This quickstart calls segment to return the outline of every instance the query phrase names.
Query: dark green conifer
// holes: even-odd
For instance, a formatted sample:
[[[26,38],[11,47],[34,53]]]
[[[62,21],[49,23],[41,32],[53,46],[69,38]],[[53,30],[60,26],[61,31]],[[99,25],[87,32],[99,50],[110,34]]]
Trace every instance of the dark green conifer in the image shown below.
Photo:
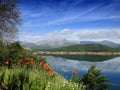
[[[108,83],[108,81],[105,76],[101,75],[101,70],[97,69],[95,65],[92,65],[88,71],[83,77],[81,80],[86,87],[86,90],[108,90],[108,87],[112,85]]]

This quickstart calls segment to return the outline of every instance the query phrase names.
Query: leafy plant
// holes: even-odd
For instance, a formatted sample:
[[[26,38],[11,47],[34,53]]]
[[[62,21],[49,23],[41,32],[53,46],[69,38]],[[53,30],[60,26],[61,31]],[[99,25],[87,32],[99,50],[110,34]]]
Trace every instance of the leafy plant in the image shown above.
[[[72,89],[77,90],[85,90],[83,89],[82,88],[83,84],[78,85],[78,83],[73,82],[69,82],[63,78],[63,77],[56,73],[55,72],[49,73],[50,68],[49,66],[49,70],[46,70],[44,66],[44,65],[48,65],[46,63],[44,64],[37,64],[36,62],[40,60],[35,59],[34,62],[35,60],[34,64],[19,64],[21,65],[12,64],[12,68],[8,69],[7,66],[2,66],[0,69],[0,90],[74,90]]]

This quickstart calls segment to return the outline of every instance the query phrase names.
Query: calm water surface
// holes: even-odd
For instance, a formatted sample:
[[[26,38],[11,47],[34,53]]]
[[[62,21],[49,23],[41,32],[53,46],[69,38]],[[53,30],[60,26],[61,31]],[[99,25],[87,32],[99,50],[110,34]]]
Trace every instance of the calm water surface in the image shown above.
[[[53,70],[54,70],[63,76],[67,79],[70,79],[72,75],[72,71],[75,69],[77,69],[79,71],[78,75],[81,76],[83,76],[87,71],[90,67],[90,66],[94,64],[98,67],[97,68],[102,70],[102,74],[108,79],[111,84],[112,82],[112,87],[109,88],[109,90],[120,90],[120,57],[113,58],[106,61],[98,62],[91,62],[84,60],[79,60],[81,61],[76,60],[64,59],[66,58],[51,56],[45,56],[47,60],[47,61],[51,66]]]

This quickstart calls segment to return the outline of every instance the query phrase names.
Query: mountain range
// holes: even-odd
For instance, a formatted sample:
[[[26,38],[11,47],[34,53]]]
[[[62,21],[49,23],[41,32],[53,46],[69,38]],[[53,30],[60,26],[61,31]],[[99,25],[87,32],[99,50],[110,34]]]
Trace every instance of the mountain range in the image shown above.
[[[60,40],[56,39],[57,40],[46,40],[40,41],[36,43],[28,42],[21,42],[20,41],[21,45],[34,49],[48,49],[57,48],[61,47],[74,45],[79,44],[83,45],[90,44],[98,44],[108,46],[114,48],[120,48],[120,44],[110,41],[105,40],[103,41],[98,42],[92,41],[77,41],[73,40],[61,39]]]
[[[46,40],[40,41],[36,43],[26,42],[22,42],[22,45],[33,49],[46,49],[59,48],[60,47],[73,45],[80,44],[79,41],[73,40],[59,39],[55,39],[57,40]]]
[[[98,42],[92,41],[80,41],[80,44],[84,45],[87,44],[99,44],[108,46],[114,48],[120,48],[120,44],[110,41],[106,40]]]

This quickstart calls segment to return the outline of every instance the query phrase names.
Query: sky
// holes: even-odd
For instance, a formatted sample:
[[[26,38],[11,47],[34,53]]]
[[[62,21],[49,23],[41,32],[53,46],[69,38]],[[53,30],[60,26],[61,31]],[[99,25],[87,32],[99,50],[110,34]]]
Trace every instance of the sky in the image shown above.
[[[120,0],[18,0],[18,3],[21,10],[21,16],[23,24],[20,28],[19,26],[19,39],[22,41],[34,42],[34,43],[45,40],[52,40],[61,39],[76,40],[81,41],[85,40],[94,41],[109,40],[118,43],[120,42],[120,9]]]

